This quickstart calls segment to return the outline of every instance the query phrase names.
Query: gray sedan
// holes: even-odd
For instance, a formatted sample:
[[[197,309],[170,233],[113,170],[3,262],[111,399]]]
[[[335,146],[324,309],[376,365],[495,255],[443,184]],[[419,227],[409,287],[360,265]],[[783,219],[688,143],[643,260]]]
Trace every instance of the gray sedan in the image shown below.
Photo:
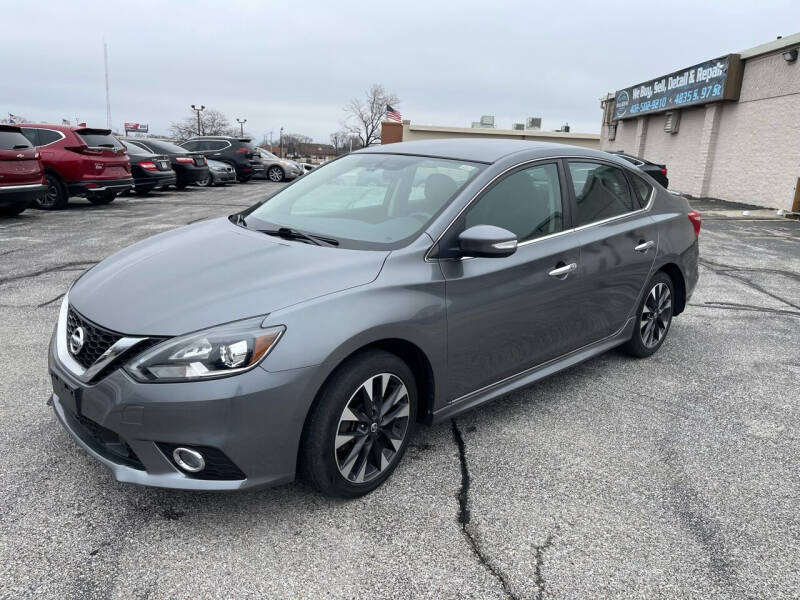
[[[197,185],[206,187],[210,187],[216,185],[224,185],[228,183],[235,183],[237,182],[235,169],[230,164],[213,160],[207,160],[209,171],[208,178],[197,181]]]
[[[362,150],[332,161],[242,212],[163,233],[113,255],[80,276],[64,297],[49,353],[53,408],[64,427],[87,452],[108,467],[119,481],[162,487],[201,490],[239,489],[290,482],[299,473],[325,494],[351,498],[367,493],[386,481],[399,463],[417,426],[439,422],[618,346],[638,359],[650,356],[666,341],[672,320],[684,310],[697,282],[700,218],[682,197],[673,196],[631,163],[607,153],[566,146],[510,140],[459,140],[402,143]]]
[[[282,159],[263,149],[259,148],[257,152],[265,167],[263,174],[269,181],[277,182],[294,179],[306,173],[303,168],[295,162],[287,159]]]

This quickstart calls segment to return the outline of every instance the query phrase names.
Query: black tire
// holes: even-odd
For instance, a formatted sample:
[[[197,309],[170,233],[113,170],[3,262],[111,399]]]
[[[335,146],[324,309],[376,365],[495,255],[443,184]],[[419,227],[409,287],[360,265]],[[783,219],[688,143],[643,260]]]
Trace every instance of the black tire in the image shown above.
[[[92,204],[99,205],[105,205],[109,204],[114,201],[117,195],[117,192],[111,191],[108,191],[97,194],[93,194],[86,197]]]
[[[281,182],[285,180],[285,173],[283,169],[279,166],[273,164],[267,171],[266,175],[268,180],[272,182]]]
[[[215,184],[214,183],[213,177],[209,171],[208,177],[205,179],[196,181],[196,184],[201,187],[211,187]]]
[[[34,206],[42,210],[62,210],[67,208],[68,200],[68,193],[65,186],[58,176],[48,173],[46,175],[47,191],[41,196],[37,197],[34,202]]]
[[[622,349],[630,355],[639,358],[649,357],[661,347],[669,332],[674,312],[675,300],[674,286],[672,280],[666,273],[659,271],[650,279],[637,309],[633,334],[630,340],[623,345]],[[664,298],[664,287],[668,291]]]
[[[175,188],[178,190],[184,190],[187,186],[188,185],[184,182],[180,182],[175,184]]]
[[[417,407],[416,383],[412,372],[403,360],[395,355],[381,350],[368,350],[355,355],[343,363],[329,378],[315,400],[306,422],[301,440],[299,465],[301,476],[324,494],[348,499],[362,496],[374,490],[390,477],[406,450],[415,430]],[[361,411],[354,409],[349,415],[356,413],[365,418],[357,421],[345,418],[345,407],[355,407],[354,403],[369,402],[362,388],[371,380],[377,380],[390,400],[395,392],[398,398],[386,408],[385,419],[395,414],[407,412],[407,416],[396,416],[386,428],[380,421],[380,402],[370,417],[366,415],[367,409]],[[342,461],[344,470],[350,469],[348,479],[340,468]],[[346,460],[354,451],[356,457],[351,461]],[[337,440],[349,439],[337,447]],[[392,435],[399,445],[390,444]],[[372,427],[366,425],[366,420],[372,420]],[[404,395],[398,381],[406,388]]]
[[[143,196],[147,195],[151,192],[153,191],[154,187],[153,185],[153,187],[139,188],[134,190],[134,193],[139,196]]]
[[[26,202],[15,204],[10,205],[0,206],[0,216],[4,216],[9,217],[18,215],[28,208],[29,204]]]
[[[246,176],[237,176],[237,181],[240,183],[245,183],[249,182],[252,178],[252,176],[248,175]]]

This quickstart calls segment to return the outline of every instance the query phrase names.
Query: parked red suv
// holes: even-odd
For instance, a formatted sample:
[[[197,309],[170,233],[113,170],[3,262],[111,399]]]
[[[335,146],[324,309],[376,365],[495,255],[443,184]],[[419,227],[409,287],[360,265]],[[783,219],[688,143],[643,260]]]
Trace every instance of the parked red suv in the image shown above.
[[[0,125],[0,215],[11,216],[16,215],[24,211],[35,199],[44,194],[46,187],[39,153],[23,135],[19,127],[8,125]]]
[[[36,206],[42,209],[53,210],[66,208],[69,196],[84,196],[93,204],[108,204],[120,193],[133,187],[129,157],[123,145],[106,129],[89,128],[83,125],[73,126],[20,123],[21,132],[39,149],[47,183],[47,193],[34,201]]]

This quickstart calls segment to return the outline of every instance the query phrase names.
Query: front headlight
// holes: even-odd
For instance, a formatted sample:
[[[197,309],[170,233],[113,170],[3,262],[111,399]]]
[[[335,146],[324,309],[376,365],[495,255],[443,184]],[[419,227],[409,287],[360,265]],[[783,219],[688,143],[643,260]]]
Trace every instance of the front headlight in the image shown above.
[[[165,341],[140,355],[125,366],[126,372],[140,382],[188,381],[224,377],[244,372],[258,365],[269,353],[276,344],[285,330],[283,326],[261,328],[263,317],[259,317],[216,327]]]

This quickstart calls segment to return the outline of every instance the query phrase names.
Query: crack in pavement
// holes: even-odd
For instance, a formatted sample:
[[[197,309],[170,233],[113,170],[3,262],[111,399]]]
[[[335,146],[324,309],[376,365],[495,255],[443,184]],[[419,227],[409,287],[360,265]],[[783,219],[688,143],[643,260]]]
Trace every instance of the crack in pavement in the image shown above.
[[[793,311],[752,305],[727,302],[707,301],[702,304],[689,303],[689,306],[700,308],[710,308],[721,309],[738,310],[750,312],[761,312],[769,314],[785,315],[797,317],[800,317],[800,311]]]
[[[546,550],[550,548],[554,539],[553,533],[548,536],[543,544],[535,546],[535,580],[536,592],[534,596],[534,600],[541,600],[543,599],[546,587],[544,577],[542,573],[542,569],[544,562],[544,554]]]
[[[736,271],[744,270],[736,267],[713,262],[699,257],[699,263],[718,275],[729,277],[741,282],[755,290],[760,292],[792,307],[800,310],[800,305],[791,302],[767,290],[761,286],[740,275],[736,275]],[[750,272],[757,272],[787,275],[789,272],[770,269],[750,269]]]
[[[755,272],[762,273],[779,274],[800,281],[800,274],[786,270],[767,268],[741,267],[717,262],[706,258],[699,259],[708,265],[718,268],[723,271]]]
[[[473,553],[486,570],[499,581],[506,595],[512,600],[519,600],[518,596],[513,593],[506,575],[497,567],[491,561],[480,547],[476,537],[471,530],[470,521],[469,499],[470,477],[466,457],[466,450],[464,440],[456,421],[451,419],[453,437],[458,449],[461,471],[461,483],[458,495],[459,506],[458,521],[461,526],[464,535]],[[545,585],[542,581],[542,590]]]
[[[3,278],[0,278],[0,285],[4,285],[16,281],[35,277],[54,272],[65,271],[74,271],[81,270],[97,263],[94,261],[71,261],[69,262],[59,263],[55,265],[29,273],[24,273]]]

